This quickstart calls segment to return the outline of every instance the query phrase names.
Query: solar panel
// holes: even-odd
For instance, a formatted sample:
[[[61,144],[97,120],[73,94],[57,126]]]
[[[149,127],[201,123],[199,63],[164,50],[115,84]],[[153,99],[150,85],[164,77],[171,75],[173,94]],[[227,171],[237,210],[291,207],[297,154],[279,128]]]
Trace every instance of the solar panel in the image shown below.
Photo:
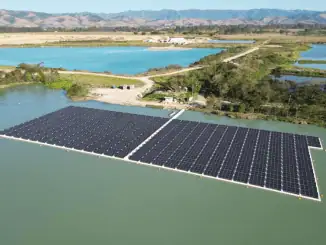
[[[114,156],[128,160],[144,163],[207,177],[280,192],[312,199],[320,199],[317,183],[309,149],[309,147],[321,149],[321,141],[317,137],[230,126],[155,117],[87,108],[70,106],[2,131],[0,135],[10,136],[16,139],[23,139],[108,156]]]
[[[310,147],[321,148],[322,148],[322,146],[319,138],[318,137],[308,136],[307,135],[308,144]]]
[[[61,146],[111,156],[124,157],[166,122],[169,120],[164,118],[139,115],[88,108],[70,106],[68,107],[5,130],[1,133],[9,136]]]
[[[131,160],[139,161],[180,171],[184,171],[213,178],[250,185],[266,189],[270,189],[276,191],[315,199],[319,198],[317,187],[314,175],[312,163],[309,153],[308,137],[306,136],[237,127],[193,122],[178,120],[174,120],[170,124],[143,146],[140,150],[130,157]]]

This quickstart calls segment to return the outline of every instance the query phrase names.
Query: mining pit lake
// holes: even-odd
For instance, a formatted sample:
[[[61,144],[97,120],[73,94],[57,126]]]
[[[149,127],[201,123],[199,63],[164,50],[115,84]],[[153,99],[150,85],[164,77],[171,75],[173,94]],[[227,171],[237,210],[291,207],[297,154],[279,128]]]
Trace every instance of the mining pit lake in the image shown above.
[[[102,158],[26,143],[0,139],[0,218],[0,244],[9,245],[51,245],[128,244],[183,244],[192,245],[216,243],[226,245],[323,244],[326,224],[326,203],[324,199],[320,202],[299,199],[285,195],[204,178],[203,179],[185,174],[166,171],[116,160]],[[0,129],[6,128],[70,105],[76,105],[156,116],[167,116],[171,111],[147,108],[106,104],[93,101],[85,102],[71,102],[62,91],[48,89],[42,86],[31,85],[2,90],[0,96]],[[289,124],[280,122],[253,120],[237,120],[194,112],[186,111],[180,119],[241,126],[278,131],[315,135],[326,141],[326,129],[314,126]],[[312,154],[321,194],[326,192],[326,152],[312,149]]]
[[[0,48],[0,65],[9,65],[16,66],[21,63],[37,64],[43,62],[45,67],[53,67],[57,68],[61,67],[70,70],[85,70],[95,72],[101,72],[108,71],[117,74],[125,74],[132,75],[145,72],[151,68],[161,68],[173,64],[185,67],[206,56],[213,54],[220,53],[223,49],[215,48],[217,49],[202,48],[170,50],[151,50],[145,47],[85,47],[75,48],[45,47],[43,48]]]
[[[312,45],[312,48],[304,52],[301,52],[300,57],[300,59],[305,60],[326,60],[326,44],[316,44]],[[309,68],[321,69],[326,70],[326,64],[298,64],[297,62],[296,66],[302,67]]]

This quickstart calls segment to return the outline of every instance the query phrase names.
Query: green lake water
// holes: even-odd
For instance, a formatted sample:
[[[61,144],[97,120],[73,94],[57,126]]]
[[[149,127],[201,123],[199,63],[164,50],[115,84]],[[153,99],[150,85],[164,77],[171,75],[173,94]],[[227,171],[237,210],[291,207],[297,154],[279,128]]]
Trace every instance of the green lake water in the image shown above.
[[[303,200],[280,194],[241,186],[179,173],[170,172],[120,161],[104,159],[31,144],[0,139],[0,245],[53,245],[152,244],[159,245],[176,244],[193,245],[197,244],[250,245],[295,244],[314,245],[325,243],[326,213],[326,202]],[[112,105],[94,102],[71,103],[61,91],[53,91],[37,86],[10,89],[0,95],[0,129],[11,126],[63,107],[72,104],[151,115],[167,116],[170,111]],[[194,112],[185,112],[180,119],[194,120],[288,132],[303,133],[319,136],[326,142],[326,130],[318,127],[297,125],[276,122],[237,120]],[[316,150],[312,151],[321,194],[326,193],[326,152]]]

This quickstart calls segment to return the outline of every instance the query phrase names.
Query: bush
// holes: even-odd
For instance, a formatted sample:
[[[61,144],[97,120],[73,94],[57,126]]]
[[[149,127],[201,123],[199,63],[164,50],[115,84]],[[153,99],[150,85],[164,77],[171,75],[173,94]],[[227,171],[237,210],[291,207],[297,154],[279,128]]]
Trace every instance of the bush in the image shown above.
[[[88,89],[85,87],[81,85],[77,84],[73,84],[67,91],[67,95],[70,97],[82,97],[87,96],[88,93]]]
[[[244,113],[246,109],[244,104],[240,104],[238,110],[238,112],[243,113]]]

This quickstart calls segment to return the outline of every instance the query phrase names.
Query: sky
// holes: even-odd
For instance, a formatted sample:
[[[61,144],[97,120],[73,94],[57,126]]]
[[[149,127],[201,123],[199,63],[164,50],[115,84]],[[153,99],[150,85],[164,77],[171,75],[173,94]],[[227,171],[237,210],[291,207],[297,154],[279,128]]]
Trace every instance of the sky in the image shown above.
[[[26,10],[44,12],[53,13],[76,12],[80,12],[113,13],[131,10],[149,10],[172,9],[180,10],[183,9],[241,9],[264,8],[298,9],[306,9],[324,11],[326,10],[326,0],[257,0],[175,0],[125,0],[121,1],[107,0],[93,0],[89,1],[73,0],[57,0],[53,1],[41,0],[1,0],[0,9],[19,10]]]

